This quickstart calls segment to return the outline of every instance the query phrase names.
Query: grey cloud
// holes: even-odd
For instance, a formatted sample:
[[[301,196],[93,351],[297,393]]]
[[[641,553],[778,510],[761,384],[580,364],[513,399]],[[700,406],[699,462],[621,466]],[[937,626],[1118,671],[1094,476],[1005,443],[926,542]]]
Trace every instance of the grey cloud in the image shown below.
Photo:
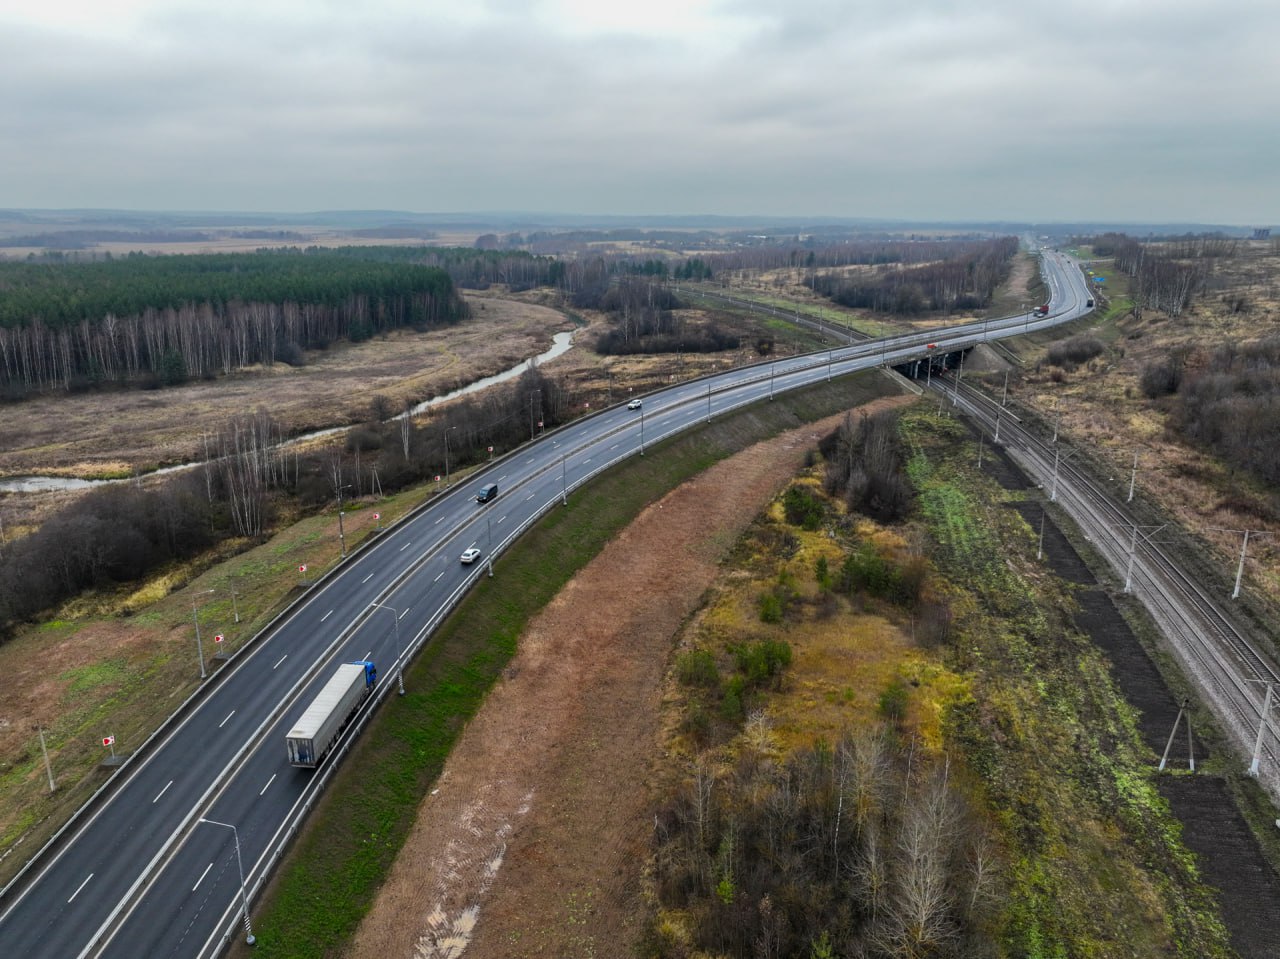
[[[303,18],[277,19],[271,4],[159,7],[135,38],[69,37],[0,22],[0,141],[0,206],[110,206],[308,209],[342,207],[394,207],[423,210],[518,208],[592,212],[820,213],[917,217],[1140,218],[1256,221],[1280,216],[1275,117],[1280,93],[1270,79],[1268,42],[1280,33],[1280,13],[1249,4],[1101,3],[815,2],[744,0],[721,5],[726,37],[747,28],[737,46],[707,45],[691,29],[660,38],[607,34],[585,41],[544,29],[524,2],[489,0],[491,19],[475,27],[424,14],[419,4],[312,4]]]

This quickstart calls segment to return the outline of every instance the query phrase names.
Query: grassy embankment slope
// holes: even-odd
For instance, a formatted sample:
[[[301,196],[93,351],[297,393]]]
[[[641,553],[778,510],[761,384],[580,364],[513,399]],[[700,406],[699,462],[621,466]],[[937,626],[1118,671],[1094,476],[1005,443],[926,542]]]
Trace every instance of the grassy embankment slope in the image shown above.
[[[1154,784],[1155,758],[1140,741],[1132,712],[1112,683],[1104,657],[1071,625],[1072,589],[1035,561],[1036,536],[1007,504],[1009,495],[975,469],[970,435],[958,424],[918,409],[901,422],[918,506],[910,521],[886,528],[829,503],[816,530],[787,523],[780,503],[760,519],[706,607],[682,641],[682,650],[711,652],[721,675],[712,683],[686,666],[671,751],[673,776],[696,756],[715,771],[721,789],[780,802],[765,784],[788,778],[780,770],[818,742],[881,727],[898,747],[897,763],[943,762],[979,816],[974,833],[985,831],[997,850],[988,911],[956,909],[952,917],[974,940],[997,944],[995,954],[1035,956],[1225,956],[1230,954],[1213,903]],[[937,646],[913,641],[920,624],[913,610],[860,592],[848,596],[821,581],[820,561],[832,575],[863,547],[903,571],[926,552],[934,568],[925,594],[950,605],[950,635]],[[654,941],[661,954],[675,956],[692,943],[708,944],[733,904],[731,879],[742,880],[717,853],[704,899],[669,897],[655,924]],[[743,712],[730,698],[743,645],[788,642],[794,653],[777,692],[761,694],[750,706],[763,713],[723,739],[707,732],[708,713],[724,732],[724,717]],[[848,872],[857,912],[874,900],[864,856]],[[886,928],[882,917],[851,924],[873,949]],[[733,828],[745,844],[752,835],[752,813],[736,804]],[[785,597],[781,622],[763,623],[761,615],[778,595]],[[775,910],[786,902],[788,873],[770,895]],[[796,481],[818,497],[822,488],[816,474]],[[815,954],[829,928],[807,928]],[[814,891],[799,907],[816,913],[823,896]],[[886,834],[898,813],[886,807],[878,820]],[[731,845],[743,870],[753,856]],[[780,772],[758,773],[760,763]],[[849,796],[866,794],[854,783]]]
[[[756,406],[649,450],[643,460],[633,459],[570,498],[568,509],[553,512],[497,562],[495,579],[481,581],[406,675],[407,696],[388,702],[333,782],[257,911],[258,955],[309,956],[335,948],[354,932],[413,822],[419,803],[431,786],[460,731],[508,662],[526,620],[553,598],[565,582],[648,503],[716,461],[757,440],[897,389],[879,373],[869,372]]]

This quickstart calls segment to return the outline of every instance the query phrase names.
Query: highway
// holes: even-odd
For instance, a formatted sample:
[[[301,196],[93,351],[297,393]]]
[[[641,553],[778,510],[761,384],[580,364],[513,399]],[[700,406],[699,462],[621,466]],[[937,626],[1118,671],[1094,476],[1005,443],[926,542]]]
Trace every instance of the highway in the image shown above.
[[[548,510],[562,508],[570,492],[591,477],[652,444],[725,412],[819,380],[944,352],[1065,322],[1086,312],[1086,281],[1064,255],[1045,252],[1041,268],[1053,296],[1048,317],[1021,315],[921,334],[910,333],[777,360],[677,385],[644,397],[641,410],[628,410],[621,404],[547,434],[443,493],[356,553],[270,630],[244,649],[207,684],[197,703],[126,767],[107,799],[79,818],[54,852],[42,854],[5,890],[0,917],[0,954],[28,959],[99,956],[198,957],[217,955],[233,935],[243,935],[237,841],[251,901],[341,755],[334,756],[318,771],[292,768],[287,762],[284,734],[339,663],[370,658],[379,665],[380,685],[357,721],[361,723],[382,697],[395,694],[397,673],[477,577],[492,574],[488,561]],[[484,506],[473,501],[476,488],[489,481],[499,485],[499,497]],[[481,549],[481,561],[463,566],[458,556],[469,545]]]

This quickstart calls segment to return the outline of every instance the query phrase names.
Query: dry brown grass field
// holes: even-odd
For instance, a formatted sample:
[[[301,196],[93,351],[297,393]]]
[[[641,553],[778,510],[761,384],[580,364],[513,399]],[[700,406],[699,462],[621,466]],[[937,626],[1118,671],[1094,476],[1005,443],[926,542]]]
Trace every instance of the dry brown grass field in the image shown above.
[[[0,883],[18,863],[103,777],[92,743],[112,732],[127,750],[196,686],[190,598],[196,590],[219,589],[201,613],[206,630],[224,629],[233,647],[247,639],[295,590],[298,561],[322,570],[337,559],[329,517],[317,517],[227,564],[206,564],[144,584],[133,597],[80,600],[0,649]],[[121,474],[200,456],[203,432],[217,430],[236,414],[263,407],[293,432],[362,421],[375,394],[386,395],[395,407],[445,392],[546,349],[554,332],[571,326],[565,315],[542,303],[468,294],[475,318],[455,328],[425,335],[400,334],[309,356],[306,367],[254,371],[224,382],[160,391],[52,397],[9,406],[0,434],[0,473],[59,472],[65,475]],[[1280,255],[1261,246],[1218,268],[1217,282],[1249,289],[1251,306],[1244,313],[1230,313],[1217,290],[1176,321],[1150,312],[1136,320],[1123,309],[1124,283],[1107,273],[1113,298],[1109,312],[1082,323],[1106,343],[1106,352],[1078,369],[1066,372],[1043,363],[1048,338],[1018,345],[1024,361],[1010,379],[1015,398],[1050,418],[1057,407],[1066,441],[1094,448],[1112,468],[1117,486],[1126,486],[1134,448],[1140,449],[1139,488],[1207,538],[1229,563],[1239,550],[1239,537],[1206,529],[1210,526],[1280,531],[1265,491],[1167,434],[1162,403],[1144,398],[1136,383],[1143,365],[1180,344],[1207,345],[1262,336],[1277,317]],[[577,348],[545,369],[567,379],[592,407],[708,370],[758,359],[746,346],[732,355],[605,357]],[[1280,542],[1273,535],[1251,543],[1247,584],[1263,583],[1280,596],[1274,561]],[[48,796],[32,724],[44,724],[53,734],[59,793]],[[1010,312],[1029,297],[1033,262],[1023,257],[994,312]],[[759,291],[814,300],[796,270],[780,285],[776,276],[751,283]],[[8,496],[1,504],[9,530],[23,514],[39,515],[58,500],[46,497],[41,508]],[[401,513],[431,491],[420,491],[379,506],[385,519]],[[241,625],[226,627],[229,589],[241,584]],[[347,527],[353,540],[368,531],[372,517],[357,504]],[[523,868],[536,870],[547,847],[533,843]],[[577,341],[589,345],[598,322],[590,316]],[[123,604],[141,612],[122,619]],[[706,312],[690,310],[690,321],[699,322]]]
[[[225,653],[239,648],[298,592],[300,563],[316,577],[339,560],[332,514],[302,520],[249,552],[234,542],[192,563],[159,573],[132,589],[80,596],[0,646],[0,884],[8,879],[35,848],[103,781],[101,736],[115,735],[123,753],[133,750],[197,686],[192,601],[197,601],[207,657],[213,657],[212,635],[225,634]],[[581,345],[543,367],[546,374],[563,380],[577,398],[574,416],[687,377],[757,359],[748,348],[716,355],[602,357],[589,350],[601,319],[588,315],[582,328],[534,295],[521,299],[468,293],[474,317],[454,327],[425,334],[400,333],[309,355],[306,366],[252,371],[223,380],[155,391],[122,391],[48,396],[9,406],[0,435],[0,472],[9,475],[36,473],[88,477],[145,471],[161,464],[201,459],[204,432],[215,432],[238,414],[265,408],[291,433],[363,422],[375,395],[388,397],[392,408],[448,392],[544,351],[557,331],[576,328]],[[0,494],[5,536],[12,537],[34,527],[79,493]],[[349,502],[345,531],[352,547],[373,529],[371,500]],[[377,502],[385,524],[434,492],[430,486]],[[45,728],[59,789],[48,793],[35,725]],[[702,322],[703,312],[691,309],[689,322]]]
[[[1280,600],[1280,538],[1280,514],[1275,492],[1241,470],[1233,470],[1210,453],[1185,442],[1169,429],[1169,401],[1144,397],[1139,380],[1145,366],[1162,361],[1177,351],[1186,351],[1188,372],[1202,368],[1211,351],[1225,345],[1246,343],[1273,335],[1280,312],[1280,253],[1270,244],[1244,244],[1239,256],[1214,263],[1211,290],[1197,296],[1189,309],[1177,318],[1147,309],[1137,318],[1131,310],[1126,277],[1115,275],[1109,262],[1093,263],[1093,269],[1106,276],[1107,298],[1099,301],[1103,309],[1071,333],[1095,336],[1105,347],[1099,356],[1074,369],[1052,366],[1046,361],[1047,343],[1029,343],[1019,348],[1025,363],[1009,382],[1019,401],[1029,404],[1050,424],[1058,415],[1065,440],[1100,459],[1113,489],[1126,496],[1136,451],[1138,457],[1136,496],[1149,498],[1171,512],[1179,523],[1214,547],[1224,568],[1234,574],[1241,545],[1243,528],[1270,534],[1249,540],[1246,586],[1263,589],[1272,599]],[[1248,308],[1235,313],[1225,301],[1236,292],[1247,297]]]

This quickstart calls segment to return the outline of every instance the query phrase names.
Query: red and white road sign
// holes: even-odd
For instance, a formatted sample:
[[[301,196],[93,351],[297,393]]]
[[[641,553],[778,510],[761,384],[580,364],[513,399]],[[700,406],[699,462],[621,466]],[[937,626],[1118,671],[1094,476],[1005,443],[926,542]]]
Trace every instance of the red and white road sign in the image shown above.
[[[108,736],[103,738],[102,743],[104,747],[108,747],[112,745],[115,741],[114,736]]]
[[[224,636],[221,634],[215,634],[214,639],[215,643],[220,643],[224,641]]]
[[[373,516],[375,520],[380,520],[380,513],[376,512],[373,515]]]
[[[307,564],[301,564],[298,568],[300,573],[305,573],[307,570]]]
[[[492,445],[488,446],[488,452],[491,453],[494,451],[494,447]]]
[[[440,474],[436,474],[435,477],[435,482],[440,482],[441,478]]]

